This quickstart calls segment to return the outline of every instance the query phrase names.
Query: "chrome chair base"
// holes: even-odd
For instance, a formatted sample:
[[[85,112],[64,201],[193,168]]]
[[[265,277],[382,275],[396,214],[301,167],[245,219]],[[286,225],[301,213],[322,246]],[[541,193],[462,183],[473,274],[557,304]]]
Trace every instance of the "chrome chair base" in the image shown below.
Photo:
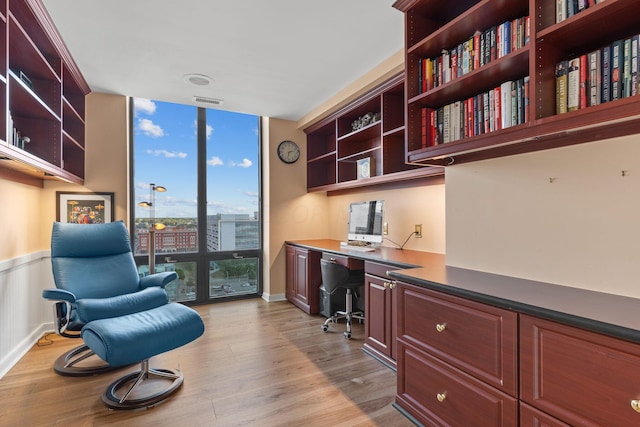
[[[141,361],[141,370],[129,374],[117,380],[110,385],[101,398],[107,407],[114,409],[137,409],[151,407],[160,403],[169,397],[174,393],[182,386],[184,378],[182,372],[163,369],[154,369],[149,367],[149,359]],[[147,380],[166,380],[170,381],[169,386],[162,388],[158,391],[136,393],[136,388],[142,389],[142,383]],[[127,384],[131,384],[127,389]]]
[[[64,376],[91,376],[120,369],[123,367],[113,367],[98,358],[92,350],[87,345],[81,345],[59,356],[54,363],[54,371],[58,374]],[[80,363],[89,359],[91,357],[100,362],[99,364],[93,365],[80,365]]]

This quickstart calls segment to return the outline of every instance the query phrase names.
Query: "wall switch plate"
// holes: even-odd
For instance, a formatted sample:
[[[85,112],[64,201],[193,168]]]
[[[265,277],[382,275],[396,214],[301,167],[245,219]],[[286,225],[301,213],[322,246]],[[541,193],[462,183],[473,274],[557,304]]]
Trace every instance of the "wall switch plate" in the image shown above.
[[[415,227],[415,237],[418,238],[422,238],[422,224],[416,224]]]

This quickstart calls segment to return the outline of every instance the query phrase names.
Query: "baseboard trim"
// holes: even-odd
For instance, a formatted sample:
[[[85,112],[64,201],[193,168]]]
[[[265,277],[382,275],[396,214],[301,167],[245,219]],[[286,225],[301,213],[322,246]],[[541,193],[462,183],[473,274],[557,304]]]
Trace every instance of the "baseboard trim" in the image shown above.
[[[54,327],[53,323],[44,323],[37,328],[30,334],[26,337],[3,358],[0,361],[0,379],[2,379],[9,371],[38,341],[45,333],[49,333],[54,331]],[[53,367],[53,360],[52,365]]]
[[[265,301],[270,302],[275,302],[286,301],[286,295],[284,294],[273,294],[273,295],[266,293],[263,292],[262,297]]]

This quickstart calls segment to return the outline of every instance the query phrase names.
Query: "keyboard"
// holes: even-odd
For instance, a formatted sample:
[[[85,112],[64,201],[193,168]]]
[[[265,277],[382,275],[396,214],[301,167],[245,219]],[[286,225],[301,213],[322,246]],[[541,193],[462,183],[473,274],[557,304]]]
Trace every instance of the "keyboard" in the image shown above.
[[[373,251],[376,249],[373,247],[366,246],[349,245],[345,245],[340,247],[349,251],[364,252],[368,252]]]

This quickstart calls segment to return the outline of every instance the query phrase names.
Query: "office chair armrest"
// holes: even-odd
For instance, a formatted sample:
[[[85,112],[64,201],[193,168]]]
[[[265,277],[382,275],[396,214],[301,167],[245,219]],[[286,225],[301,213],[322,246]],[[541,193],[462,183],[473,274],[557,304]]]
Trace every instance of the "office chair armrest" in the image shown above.
[[[140,288],[143,289],[154,286],[158,286],[164,288],[168,283],[179,278],[176,272],[162,272],[160,273],[156,273],[148,276],[144,276],[140,281]]]
[[[45,299],[57,301],[65,301],[71,303],[75,302],[76,298],[74,294],[66,290],[60,289],[45,289],[42,293],[43,298]]]

